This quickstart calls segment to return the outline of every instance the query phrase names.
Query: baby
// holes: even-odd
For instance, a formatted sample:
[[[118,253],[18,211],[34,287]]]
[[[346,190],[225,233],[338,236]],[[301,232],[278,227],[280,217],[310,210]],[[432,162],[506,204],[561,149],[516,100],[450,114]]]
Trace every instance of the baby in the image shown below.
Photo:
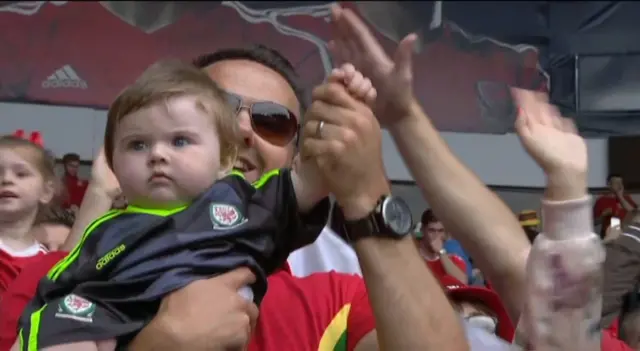
[[[190,65],[177,62],[160,62],[149,67],[135,83],[124,90],[109,109],[104,141],[106,158],[117,178],[129,205],[123,210],[112,210],[88,226],[79,245],[40,282],[36,296],[22,315],[18,340],[11,350],[112,350],[127,344],[155,315],[164,296],[196,280],[210,277],[241,266],[248,266],[257,274],[257,282],[243,293],[259,304],[266,291],[266,277],[285,263],[289,253],[314,241],[324,227],[329,207],[326,191],[311,162],[300,162],[294,171],[283,169],[270,171],[252,185],[246,182],[241,173],[232,170],[242,140],[229,97],[205,73]],[[354,96],[370,102],[376,94],[369,81],[348,66],[333,72],[331,79],[343,82]]]

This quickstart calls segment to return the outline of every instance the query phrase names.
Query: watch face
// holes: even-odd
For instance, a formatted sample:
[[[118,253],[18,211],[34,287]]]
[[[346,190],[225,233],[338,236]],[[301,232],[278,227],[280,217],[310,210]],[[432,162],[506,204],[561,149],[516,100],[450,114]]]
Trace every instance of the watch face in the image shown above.
[[[389,197],[383,202],[382,216],[388,227],[398,235],[404,235],[410,232],[413,225],[411,212],[409,206],[400,198]]]

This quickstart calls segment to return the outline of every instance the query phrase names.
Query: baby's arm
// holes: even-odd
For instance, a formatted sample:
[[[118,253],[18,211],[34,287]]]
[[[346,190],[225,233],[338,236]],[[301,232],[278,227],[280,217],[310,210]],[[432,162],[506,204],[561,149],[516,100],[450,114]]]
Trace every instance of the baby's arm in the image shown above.
[[[323,181],[321,174],[317,168],[317,164],[312,160],[307,160],[301,161],[300,156],[296,156],[293,163],[292,180],[300,212],[303,213],[311,209],[321,200],[329,194]],[[373,106],[377,93],[370,80],[365,77],[350,64],[345,64],[339,68],[335,68],[332,72],[329,81],[339,82],[345,85],[352,96],[366,103],[370,106]]]

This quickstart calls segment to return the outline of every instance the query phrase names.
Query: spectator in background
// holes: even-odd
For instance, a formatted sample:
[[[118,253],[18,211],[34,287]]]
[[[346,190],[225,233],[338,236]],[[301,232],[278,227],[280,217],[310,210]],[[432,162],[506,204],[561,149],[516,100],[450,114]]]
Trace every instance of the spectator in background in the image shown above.
[[[612,217],[618,218],[621,222],[625,217],[627,212],[638,208],[637,204],[636,204],[629,194],[625,194],[624,189],[623,178],[619,175],[613,174],[608,176],[607,180],[609,192],[600,196],[596,201],[594,207],[594,219],[596,223],[601,225],[600,234],[602,238],[604,238]]]
[[[39,222],[33,231],[33,235],[38,242],[43,245],[50,251],[58,251],[65,242],[71,230],[75,219],[73,214],[71,212],[58,208],[51,208],[47,212]]]
[[[535,237],[539,234],[539,230],[540,220],[536,211],[534,210],[524,210],[519,213],[518,218],[519,222],[527,236],[530,242],[533,243]]]
[[[440,282],[452,303],[454,307],[469,324],[486,330],[493,334],[495,334],[504,340],[511,342],[514,336],[515,330],[514,326],[509,317],[507,312],[498,295],[493,291],[487,288],[481,287],[474,287],[461,284],[457,279],[447,276],[443,276]]]
[[[68,209],[75,213],[80,206],[88,185],[88,181],[78,178],[78,172],[80,164],[80,158],[78,154],[72,153],[68,153],[64,155],[62,160],[64,168],[63,185],[65,189],[66,195],[65,201],[63,203],[63,208]]]
[[[421,225],[422,237],[420,240],[419,251],[436,278],[440,279],[446,275],[450,276],[465,284],[468,284],[467,267],[464,260],[460,256],[453,254],[449,254],[444,247],[444,243],[447,236],[444,226],[435,216],[432,210],[428,209],[423,212],[421,220]]]
[[[622,233],[616,238],[605,245],[606,251],[606,258],[604,268],[604,281],[603,294],[602,317],[601,327],[605,328],[609,327],[617,318],[622,308],[625,296],[640,284],[640,214],[634,211],[634,216],[624,223],[621,229]]]

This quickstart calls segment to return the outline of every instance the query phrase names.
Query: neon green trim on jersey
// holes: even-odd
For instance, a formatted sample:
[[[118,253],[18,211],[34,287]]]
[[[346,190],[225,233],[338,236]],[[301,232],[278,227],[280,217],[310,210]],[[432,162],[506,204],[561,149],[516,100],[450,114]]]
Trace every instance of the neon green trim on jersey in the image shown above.
[[[280,173],[280,169],[274,169],[262,175],[256,182],[252,183],[253,187],[257,189],[261,188],[262,187],[272,178],[279,175]]]
[[[146,214],[161,217],[167,217],[182,211],[188,207],[186,206],[182,206],[171,210],[161,209],[146,209],[130,205],[123,210],[113,210],[109,211],[91,223],[86,229],[78,245],[63,259],[56,264],[49,272],[47,276],[50,280],[56,280],[79,256],[82,247],[90,234],[103,223],[120,215],[129,213]]]
[[[30,320],[30,324],[29,337],[27,341],[27,346],[26,351],[38,351],[38,337],[39,329],[41,321],[41,314],[47,305],[46,304],[41,308],[31,314]],[[25,350],[24,346],[23,329],[20,329],[19,333],[19,337],[20,351]]]

